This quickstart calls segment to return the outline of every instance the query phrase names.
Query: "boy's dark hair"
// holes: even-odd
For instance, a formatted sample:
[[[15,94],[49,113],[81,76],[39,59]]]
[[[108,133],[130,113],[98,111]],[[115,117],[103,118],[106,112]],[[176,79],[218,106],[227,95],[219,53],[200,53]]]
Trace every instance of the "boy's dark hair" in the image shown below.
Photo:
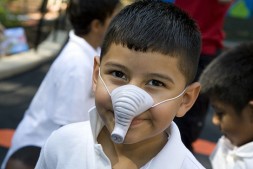
[[[37,161],[38,161],[41,149],[41,147],[33,146],[27,146],[20,148],[20,149],[13,153],[9,159],[10,160],[18,160],[20,161],[27,166],[29,166],[33,168],[35,168]]]
[[[124,8],[112,21],[108,29],[102,46],[101,55],[101,60],[104,54],[105,55],[112,44],[127,46],[129,49],[144,52],[157,52],[179,58],[179,69],[185,77],[187,84],[191,83],[195,77],[201,45],[201,36],[198,28],[194,21],[184,12],[172,4],[163,2],[159,0],[140,0]]]
[[[111,16],[119,3],[119,0],[69,0],[67,11],[69,19],[72,25],[76,35],[80,36],[88,34],[90,31],[90,26],[91,22],[95,19],[98,19],[101,23],[105,23],[104,22],[108,16]]]
[[[240,114],[241,110],[249,103],[249,101],[253,99],[253,42],[249,43],[244,43],[222,54],[214,60],[207,67],[203,72],[200,78],[200,82],[202,86],[201,92],[205,94],[209,97],[217,99],[234,107],[237,113]]]

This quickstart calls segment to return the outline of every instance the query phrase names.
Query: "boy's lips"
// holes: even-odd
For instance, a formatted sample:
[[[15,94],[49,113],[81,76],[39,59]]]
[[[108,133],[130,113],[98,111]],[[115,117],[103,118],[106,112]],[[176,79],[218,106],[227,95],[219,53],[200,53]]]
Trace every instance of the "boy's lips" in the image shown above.
[[[134,126],[140,124],[144,121],[145,121],[145,119],[141,119],[140,118],[136,119],[133,119],[131,123],[131,126]]]

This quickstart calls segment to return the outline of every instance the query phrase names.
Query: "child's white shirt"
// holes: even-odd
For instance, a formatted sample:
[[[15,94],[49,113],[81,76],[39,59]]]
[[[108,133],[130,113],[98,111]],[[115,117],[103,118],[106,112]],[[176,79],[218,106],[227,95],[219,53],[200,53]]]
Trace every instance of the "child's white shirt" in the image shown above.
[[[226,137],[222,136],[219,140],[215,149],[212,154],[211,153],[210,159],[213,169],[252,169],[253,167],[253,142],[250,142],[239,147],[237,147],[231,144],[231,143]]]
[[[96,139],[99,133],[104,125],[97,112],[94,107],[90,112],[90,121],[71,124],[63,127],[52,134],[47,141],[42,150],[37,164],[36,169],[101,169],[111,169],[112,167],[109,159],[104,152],[102,146],[97,143]],[[195,158],[183,144],[181,141],[179,130],[173,121],[168,131],[170,135],[167,143],[161,151],[149,162],[140,169],[200,169],[204,168]]]

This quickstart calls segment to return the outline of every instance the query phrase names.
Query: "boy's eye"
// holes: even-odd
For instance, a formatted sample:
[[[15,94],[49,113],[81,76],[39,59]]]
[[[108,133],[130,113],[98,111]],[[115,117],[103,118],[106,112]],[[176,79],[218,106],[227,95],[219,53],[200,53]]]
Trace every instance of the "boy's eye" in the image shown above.
[[[212,105],[211,108],[212,112],[213,110],[214,115],[218,117],[220,120],[224,115],[225,114],[224,111],[220,110],[222,109],[217,108]]]
[[[126,77],[124,73],[120,71],[113,71],[112,74],[113,76],[119,78],[126,79]]]
[[[224,113],[220,111],[216,111],[214,112],[216,116],[220,119],[222,119],[222,118],[224,115]]]
[[[165,86],[164,83],[161,82],[157,80],[152,80],[148,82],[149,85],[163,87],[161,86]]]

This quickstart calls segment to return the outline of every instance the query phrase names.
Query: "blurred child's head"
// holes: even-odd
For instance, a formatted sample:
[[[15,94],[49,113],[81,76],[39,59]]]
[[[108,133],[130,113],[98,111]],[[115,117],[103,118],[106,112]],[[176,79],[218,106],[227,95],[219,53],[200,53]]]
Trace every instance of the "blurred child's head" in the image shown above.
[[[173,101],[167,102],[151,108],[134,118],[127,133],[124,143],[130,144],[151,138],[161,139],[160,136],[164,136],[163,131],[168,127],[175,116],[183,116],[190,108],[196,99],[199,91],[199,83],[190,84],[194,78],[196,72],[200,50],[201,43],[199,30],[194,21],[183,11],[171,4],[162,2],[157,0],[145,0],[138,1],[126,7],[114,18],[109,26],[102,46],[101,57],[95,59],[93,79],[93,89],[95,93],[96,107],[109,132],[112,132],[114,125],[114,109],[111,102],[110,93],[118,87],[131,84],[145,90],[153,99],[156,104],[167,99],[176,97]]]
[[[218,57],[205,69],[200,78],[200,82],[202,86],[201,92],[209,97],[215,113],[213,117],[213,123],[218,126],[224,134],[234,145],[239,146],[251,141],[253,141],[253,43],[244,43],[224,53]]]
[[[92,31],[94,26],[101,27],[105,26],[103,27],[106,28],[102,31],[105,31],[115,11],[115,10],[119,4],[120,0],[70,0],[69,3],[67,10],[69,18],[76,35],[79,36],[84,36],[88,34]]]
[[[41,148],[36,146],[27,146],[20,149],[13,153],[13,154],[9,159],[6,165],[6,169],[34,169],[36,165],[37,161],[39,157]]]

